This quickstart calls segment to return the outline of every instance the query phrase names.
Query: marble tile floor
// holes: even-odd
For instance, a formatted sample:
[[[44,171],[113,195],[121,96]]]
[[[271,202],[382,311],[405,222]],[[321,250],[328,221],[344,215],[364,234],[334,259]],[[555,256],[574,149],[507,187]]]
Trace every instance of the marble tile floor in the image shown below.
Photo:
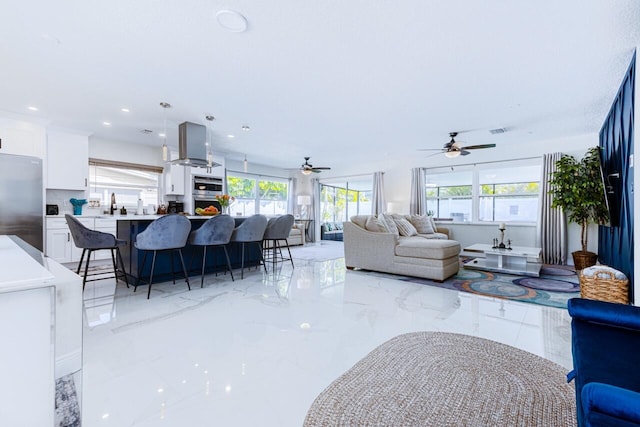
[[[295,269],[285,263],[278,271],[267,273],[254,269],[241,280],[232,282],[229,275],[206,276],[204,289],[195,284],[189,293],[184,282],[154,284],[150,300],[146,300],[146,286],[136,292],[110,280],[88,284],[84,294],[85,314],[83,382],[83,426],[300,426],[314,398],[336,378],[377,346],[399,334],[416,331],[442,331],[480,336],[520,348],[549,359],[569,369],[571,365],[570,338],[570,319],[565,310],[496,299],[374,276],[362,272],[345,270],[343,259],[320,262],[297,260]]]

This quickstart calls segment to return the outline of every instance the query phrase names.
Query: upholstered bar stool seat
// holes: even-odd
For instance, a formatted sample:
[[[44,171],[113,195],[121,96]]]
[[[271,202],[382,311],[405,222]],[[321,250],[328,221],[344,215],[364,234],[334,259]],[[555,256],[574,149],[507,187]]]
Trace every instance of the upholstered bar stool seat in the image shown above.
[[[139,266],[138,279],[135,284],[134,293],[140,284],[142,274],[146,260],[148,251],[152,251],[153,255],[151,269],[148,284],[149,285],[147,299],[149,299],[153,280],[157,252],[162,251],[171,251],[171,269],[172,275],[174,275],[173,260],[173,252],[178,252],[183,272],[190,291],[190,285],[182,254],[182,250],[186,245],[191,228],[191,223],[186,217],[176,214],[170,214],[161,217],[155,220],[142,232],[137,235],[134,245],[139,250],[144,251],[143,259]],[[175,282],[175,276],[173,280]]]
[[[243,221],[239,226],[234,229],[231,239],[231,241],[241,243],[242,252],[241,257],[241,279],[243,279],[245,256],[245,245],[249,245],[253,243],[257,245],[259,250],[260,258],[266,272],[267,271],[262,254],[262,241],[267,225],[267,219],[264,215],[256,214]]]
[[[294,266],[287,240],[293,226],[294,220],[294,216],[290,214],[280,216],[271,218],[268,222],[263,238],[263,248],[265,261],[273,263],[275,268],[278,262],[289,260],[293,266]],[[283,240],[285,242],[285,246],[289,254],[288,258],[282,255],[282,248],[280,244]]]
[[[206,258],[207,251],[207,247],[221,247],[224,251],[227,268],[231,275],[232,281],[234,280],[228,253],[226,246],[229,242],[235,226],[235,222],[233,218],[228,215],[217,215],[204,222],[199,228],[191,232],[189,240],[191,245],[203,247],[201,274],[201,288],[203,287]]]
[[[85,255],[87,255],[83,278],[83,291],[87,281],[94,281],[112,278],[114,277],[117,283],[118,277],[123,277],[128,288],[129,287],[128,280],[126,275],[119,247],[128,244],[125,240],[118,239],[112,234],[89,229],[85,226],[72,215],[66,214],[65,217],[67,223],[75,246],[83,249],[76,273],[79,274]],[[114,276],[105,276],[101,273],[88,274],[89,265],[92,252],[99,250],[110,250],[114,272]],[[122,270],[118,272],[117,262],[120,262]],[[87,279],[88,276],[101,276],[93,279]]]

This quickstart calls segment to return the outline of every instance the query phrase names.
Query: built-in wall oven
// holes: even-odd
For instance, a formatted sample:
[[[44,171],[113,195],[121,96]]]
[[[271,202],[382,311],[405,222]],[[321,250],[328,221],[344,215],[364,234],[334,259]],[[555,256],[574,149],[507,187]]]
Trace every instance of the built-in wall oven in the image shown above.
[[[192,192],[193,196],[193,211],[197,208],[205,208],[209,206],[214,206],[220,210],[222,209],[219,203],[214,196],[223,194],[223,178],[200,176],[193,176],[193,188]]]

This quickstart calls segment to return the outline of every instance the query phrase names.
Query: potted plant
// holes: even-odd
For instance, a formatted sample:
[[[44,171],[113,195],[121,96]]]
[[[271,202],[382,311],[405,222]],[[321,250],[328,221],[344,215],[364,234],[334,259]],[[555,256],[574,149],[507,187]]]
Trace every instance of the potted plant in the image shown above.
[[[571,156],[563,154],[560,160],[556,161],[556,170],[553,174],[550,183],[550,190],[554,198],[552,208],[562,207],[568,215],[568,220],[581,225],[581,250],[572,253],[574,264],[578,271],[597,263],[597,254],[588,251],[588,226],[592,223],[602,224],[607,222],[609,218],[604,192],[600,168],[599,147],[591,147],[580,161]]]

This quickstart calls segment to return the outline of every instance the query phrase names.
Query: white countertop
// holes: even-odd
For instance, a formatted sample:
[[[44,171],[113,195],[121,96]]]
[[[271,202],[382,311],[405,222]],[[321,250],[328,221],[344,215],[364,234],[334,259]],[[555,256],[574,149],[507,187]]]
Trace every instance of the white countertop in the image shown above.
[[[19,246],[7,235],[0,235],[0,292],[7,292],[21,290],[31,289],[40,287],[51,286],[54,276],[50,271],[38,262],[23,249]]]

